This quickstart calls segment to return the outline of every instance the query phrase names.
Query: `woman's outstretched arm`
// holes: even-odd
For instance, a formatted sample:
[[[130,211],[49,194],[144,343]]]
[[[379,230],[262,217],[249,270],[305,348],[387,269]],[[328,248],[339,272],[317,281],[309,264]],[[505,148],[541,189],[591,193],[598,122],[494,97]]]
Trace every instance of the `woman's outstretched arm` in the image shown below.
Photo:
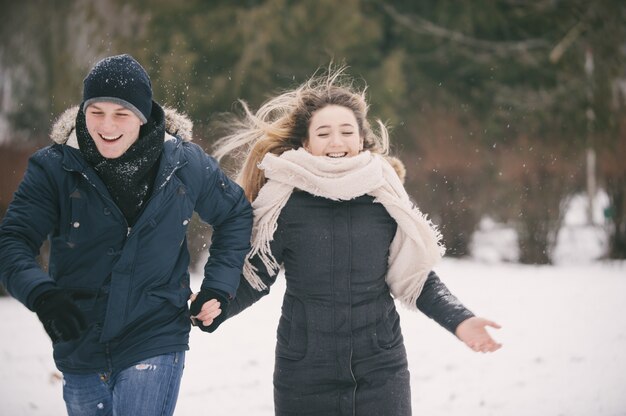
[[[434,271],[431,271],[416,304],[419,310],[438,323],[450,332],[454,334],[470,348],[478,352],[493,352],[502,346],[494,340],[487,331],[485,327],[501,328],[496,323],[481,317],[477,317],[458,300],[449,290]]]

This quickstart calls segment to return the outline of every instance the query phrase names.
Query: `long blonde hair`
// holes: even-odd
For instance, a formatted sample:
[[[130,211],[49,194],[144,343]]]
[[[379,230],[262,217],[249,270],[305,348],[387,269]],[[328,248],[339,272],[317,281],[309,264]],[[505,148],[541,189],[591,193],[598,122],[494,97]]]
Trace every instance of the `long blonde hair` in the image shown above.
[[[363,140],[363,149],[386,155],[389,149],[389,137],[387,129],[381,121],[377,120],[379,127],[378,136],[371,128],[367,118],[368,106],[365,96],[366,87],[359,89],[354,86],[354,81],[345,74],[345,66],[333,70],[331,66],[323,75],[313,75],[310,79],[293,90],[287,91],[266,101],[254,114],[244,101],[240,100],[244,113],[242,117],[232,115],[221,122],[221,126],[228,133],[214,144],[214,156],[219,160],[228,155],[232,156],[238,161],[243,159],[242,166],[236,176],[236,180],[243,188],[248,199],[253,202],[266,180],[263,171],[258,168],[258,164],[268,152],[279,155],[288,150],[297,149],[303,146],[308,137],[308,130],[311,118],[314,112],[329,105],[337,105],[345,107],[353,111]]]

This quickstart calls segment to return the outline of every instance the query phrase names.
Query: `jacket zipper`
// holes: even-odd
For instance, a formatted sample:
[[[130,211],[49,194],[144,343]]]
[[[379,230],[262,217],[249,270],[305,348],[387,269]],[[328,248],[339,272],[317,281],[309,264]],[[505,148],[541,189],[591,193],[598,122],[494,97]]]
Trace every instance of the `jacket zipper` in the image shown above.
[[[348,272],[350,273],[348,282],[349,286],[348,294],[349,298],[350,318],[350,343],[349,366],[350,374],[354,385],[352,397],[352,415],[355,416],[356,414],[356,393],[358,385],[352,368],[353,345],[352,324],[352,319],[351,312],[352,314],[351,283],[351,267]],[[348,246],[349,256],[347,256],[352,264],[351,235],[352,228],[351,219],[351,206],[350,201],[346,201],[347,218],[348,228]]]
[[[157,193],[161,191],[169,182],[177,170],[181,168],[186,165],[186,161],[184,164],[177,163],[170,172],[165,179],[158,187],[154,189],[149,199],[145,202],[144,208],[148,206]],[[128,223],[126,222],[127,228],[127,232],[126,237],[130,236],[133,227],[128,226]],[[139,215],[141,217],[141,211]]]

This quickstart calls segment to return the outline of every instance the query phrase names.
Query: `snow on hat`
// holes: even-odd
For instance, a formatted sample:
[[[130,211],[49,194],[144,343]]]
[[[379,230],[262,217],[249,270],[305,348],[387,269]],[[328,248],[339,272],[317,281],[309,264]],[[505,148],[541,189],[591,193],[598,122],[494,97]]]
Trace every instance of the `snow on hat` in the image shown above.
[[[150,116],[152,107],[152,91],[150,78],[142,66],[131,56],[126,54],[104,58],[95,65],[83,81],[83,109],[96,102],[110,102],[118,104],[133,112],[144,124]]]

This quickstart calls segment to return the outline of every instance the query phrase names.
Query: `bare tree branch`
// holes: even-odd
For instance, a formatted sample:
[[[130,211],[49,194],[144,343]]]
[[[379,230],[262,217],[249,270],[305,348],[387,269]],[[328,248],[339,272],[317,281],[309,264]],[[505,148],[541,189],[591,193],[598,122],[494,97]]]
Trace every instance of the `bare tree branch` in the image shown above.
[[[579,22],[571,28],[560,42],[554,47],[550,53],[549,58],[552,63],[558,62],[564,53],[578,37],[579,37],[583,30],[583,22]]]
[[[483,50],[500,55],[508,55],[512,53],[526,52],[533,49],[546,49],[550,46],[547,41],[543,39],[529,39],[521,41],[501,41],[503,42],[479,39],[466,35],[460,32],[451,30],[435,24],[421,17],[414,14],[408,16],[399,12],[392,6],[388,4],[382,3],[381,6],[385,12],[399,24],[417,33],[424,34],[452,41],[470,47]]]

